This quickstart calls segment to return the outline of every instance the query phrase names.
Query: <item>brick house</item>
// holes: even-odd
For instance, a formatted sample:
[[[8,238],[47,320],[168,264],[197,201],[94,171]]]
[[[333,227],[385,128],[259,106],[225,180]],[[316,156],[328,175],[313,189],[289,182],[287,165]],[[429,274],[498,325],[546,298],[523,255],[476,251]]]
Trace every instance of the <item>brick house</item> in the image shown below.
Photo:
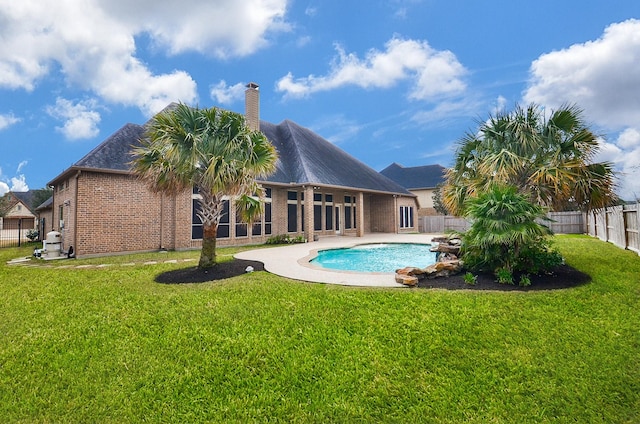
[[[417,206],[415,195],[356,159],[310,130],[288,120],[275,124],[259,120],[259,87],[252,82],[245,91],[247,125],[261,130],[277,149],[279,156],[276,172],[261,182],[266,191],[265,211],[260,221],[250,225],[239,221],[233,212],[233,198],[225,201],[225,213],[218,228],[217,245],[221,246],[262,243],[274,235],[287,234],[312,240],[316,237],[343,235],[361,236],[373,232],[399,233],[416,231],[414,212]],[[64,252],[72,245],[77,257],[130,252],[199,248],[202,241],[202,225],[197,215],[198,195],[195,190],[172,195],[151,192],[129,169],[131,147],[139,144],[145,130],[144,125],[126,124],[73,165],[49,182],[54,189],[52,229],[61,231]]]
[[[428,216],[439,215],[434,207],[433,196],[434,192],[438,185],[444,183],[446,169],[439,164],[411,167],[405,167],[394,162],[386,168],[379,172],[389,178],[417,196],[418,203],[419,207],[418,212],[418,216]]]
[[[24,192],[13,192],[11,191],[5,194],[3,216],[0,217],[0,230],[16,230],[37,229],[37,217],[30,205],[33,193],[28,191]]]

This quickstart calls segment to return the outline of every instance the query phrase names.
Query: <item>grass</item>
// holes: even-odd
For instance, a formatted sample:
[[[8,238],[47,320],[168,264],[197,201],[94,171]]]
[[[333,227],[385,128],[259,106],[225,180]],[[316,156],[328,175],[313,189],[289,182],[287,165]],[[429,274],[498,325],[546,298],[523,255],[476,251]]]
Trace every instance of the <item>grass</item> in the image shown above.
[[[394,289],[366,289],[302,283],[259,272],[218,282],[175,286],[153,283],[156,274],[188,265],[164,262],[164,258],[197,258],[197,252],[173,252],[136,258],[122,257],[122,264],[157,260],[159,264],[82,269],[4,266],[5,261],[30,252],[16,249],[0,250],[0,422],[434,422],[439,423],[640,422],[640,256],[585,236],[558,236],[557,243],[569,264],[593,276],[591,284],[562,291],[516,293]],[[89,259],[90,263],[114,263],[112,258]],[[231,250],[220,249],[223,259]]]

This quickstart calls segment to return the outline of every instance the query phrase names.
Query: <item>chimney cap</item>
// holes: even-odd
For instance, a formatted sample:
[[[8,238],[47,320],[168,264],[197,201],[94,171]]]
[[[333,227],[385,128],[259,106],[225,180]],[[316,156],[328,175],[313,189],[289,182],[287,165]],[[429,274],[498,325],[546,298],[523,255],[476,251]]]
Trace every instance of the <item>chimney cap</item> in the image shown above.
[[[259,87],[260,86],[256,83],[254,82],[250,82],[245,86],[249,89],[258,89]]]

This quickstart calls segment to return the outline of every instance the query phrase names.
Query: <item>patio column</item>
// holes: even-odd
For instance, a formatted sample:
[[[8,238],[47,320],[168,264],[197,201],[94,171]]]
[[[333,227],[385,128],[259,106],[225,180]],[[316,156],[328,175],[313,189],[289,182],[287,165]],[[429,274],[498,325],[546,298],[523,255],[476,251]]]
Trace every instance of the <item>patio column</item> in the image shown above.
[[[314,191],[313,186],[304,186],[304,236],[308,242],[314,241],[314,209],[313,205]]]
[[[356,233],[357,237],[363,237],[365,233],[364,228],[365,224],[364,223],[364,192],[358,192],[356,199]]]

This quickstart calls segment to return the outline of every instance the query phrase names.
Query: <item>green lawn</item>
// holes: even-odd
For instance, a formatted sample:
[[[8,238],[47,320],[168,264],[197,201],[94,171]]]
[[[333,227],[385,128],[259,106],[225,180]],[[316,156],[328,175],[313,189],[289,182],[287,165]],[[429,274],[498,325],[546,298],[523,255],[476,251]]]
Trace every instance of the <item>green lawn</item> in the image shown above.
[[[199,257],[197,252],[174,252],[142,256],[56,262],[54,267],[8,267],[5,261],[31,252],[26,249],[0,249],[0,422],[181,422],[332,422],[611,423],[640,422],[640,256],[586,236],[560,236],[556,243],[571,265],[593,276],[592,283],[572,289],[544,292],[451,292],[435,290],[353,288],[296,282],[262,272],[213,283],[173,286],[154,283],[155,274],[193,264],[181,260]],[[112,264],[108,267],[79,269],[59,268],[69,264]]]

